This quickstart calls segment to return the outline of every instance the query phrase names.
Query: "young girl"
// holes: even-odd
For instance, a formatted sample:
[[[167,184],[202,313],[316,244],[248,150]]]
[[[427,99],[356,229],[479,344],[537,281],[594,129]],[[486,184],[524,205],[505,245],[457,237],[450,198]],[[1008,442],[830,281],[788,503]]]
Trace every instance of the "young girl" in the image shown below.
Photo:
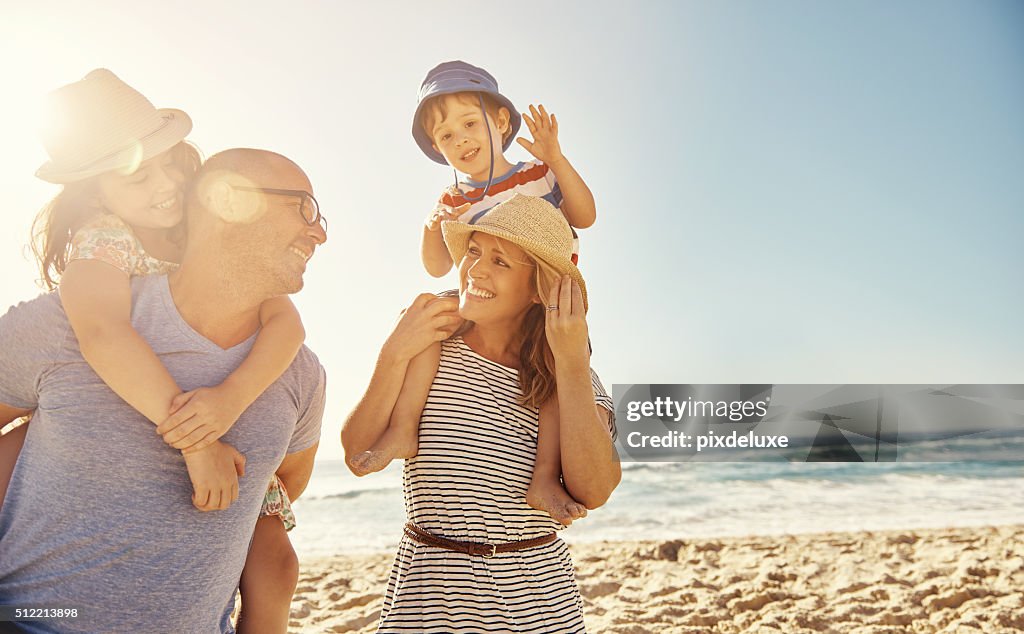
[[[204,451],[226,432],[248,406],[289,367],[305,337],[297,311],[286,297],[268,301],[261,308],[262,329],[249,356],[222,384],[183,394],[154,352],[132,327],[130,276],[168,273],[177,267],[184,249],[184,210],[185,184],[201,165],[198,151],[184,140],[192,125],[187,114],[179,110],[154,108],[147,99],[104,68],[50,94],[59,118],[45,144],[51,158],[36,174],[44,180],[65,186],[35,220],[33,245],[47,286],[57,288],[70,324],[74,330],[84,359],[115,393],[157,425],[166,442],[183,453],[193,487],[193,504],[202,511],[227,508],[238,496],[237,478],[227,477],[204,460]],[[295,525],[288,497],[279,477],[269,485],[240,582],[244,609],[239,618],[238,632],[285,632],[298,573],[297,560],[286,533]],[[0,501],[25,434],[22,428],[0,438]],[[239,476],[244,472],[244,460],[239,454],[236,464]]]

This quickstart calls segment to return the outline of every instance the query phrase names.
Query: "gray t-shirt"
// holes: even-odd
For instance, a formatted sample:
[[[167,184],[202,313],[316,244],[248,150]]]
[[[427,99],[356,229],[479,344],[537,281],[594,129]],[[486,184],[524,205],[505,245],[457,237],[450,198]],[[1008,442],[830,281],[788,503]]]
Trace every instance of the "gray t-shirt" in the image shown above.
[[[0,605],[79,608],[77,619],[20,623],[28,632],[233,632],[229,616],[255,524],[269,480],[285,455],[312,447],[319,439],[325,394],[325,373],[315,355],[304,346],[289,369],[244,413],[222,439],[247,457],[238,500],[227,510],[201,513],[191,505],[192,488],[181,453],[165,444],[149,422],[114,394],[85,362],[55,292],[16,306],[0,319],[0,403],[35,410],[0,516]],[[133,279],[132,325],[148,342],[183,390],[218,384],[246,358],[256,336],[225,351],[193,330],[177,312],[164,275]]]

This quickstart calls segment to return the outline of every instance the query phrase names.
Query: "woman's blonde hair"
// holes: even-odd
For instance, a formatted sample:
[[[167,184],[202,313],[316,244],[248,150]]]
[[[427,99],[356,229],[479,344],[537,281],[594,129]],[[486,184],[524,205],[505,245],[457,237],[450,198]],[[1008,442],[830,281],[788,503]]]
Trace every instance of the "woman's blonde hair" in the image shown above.
[[[103,211],[98,202],[98,175],[84,180],[64,185],[62,191],[47,204],[37,215],[32,226],[31,247],[40,267],[43,283],[51,291],[59,284],[59,280],[67,265],[73,237],[82,227]],[[182,141],[170,149],[174,162],[185,178],[184,191],[201,164],[201,157],[197,148],[189,143]],[[174,236],[184,240],[184,220],[174,230]]]
[[[534,285],[540,301],[529,308],[522,323],[520,331],[521,338],[519,378],[523,404],[532,407],[539,407],[554,395],[556,388],[554,359],[545,333],[546,315],[546,304],[552,288],[562,275],[557,270],[546,262],[526,252],[534,267]]]

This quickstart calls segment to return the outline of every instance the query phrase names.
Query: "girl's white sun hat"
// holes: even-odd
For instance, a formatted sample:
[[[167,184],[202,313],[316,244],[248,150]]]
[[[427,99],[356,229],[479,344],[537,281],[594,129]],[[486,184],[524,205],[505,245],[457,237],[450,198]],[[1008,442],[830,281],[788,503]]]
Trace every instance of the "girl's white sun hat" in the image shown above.
[[[106,69],[96,69],[77,82],[62,87],[48,94],[49,122],[41,137],[50,159],[37,170],[36,176],[51,183],[67,184],[114,170],[132,171],[143,161],[164,152],[183,140],[192,129],[192,121],[185,112],[175,109],[158,109],[145,97]]]

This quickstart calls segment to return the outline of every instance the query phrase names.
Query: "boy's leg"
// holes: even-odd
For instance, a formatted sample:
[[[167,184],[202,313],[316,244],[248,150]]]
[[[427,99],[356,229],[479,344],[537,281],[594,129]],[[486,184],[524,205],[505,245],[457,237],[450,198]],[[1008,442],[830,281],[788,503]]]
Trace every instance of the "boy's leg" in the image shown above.
[[[24,442],[28,427],[28,424],[22,424],[3,434],[0,438],[0,508],[1,508],[17,460]]]
[[[552,398],[540,408],[538,427],[538,440],[535,467],[527,495],[527,502],[533,508],[547,512],[557,521],[567,526],[574,520],[587,516],[587,509],[571,497],[561,484],[561,474],[559,426],[559,413],[556,399]]]
[[[379,471],[385,468],[392,460],[411,458],[417,455],[418,447],[418,421],[411,420],[391,423],[381,437],[370,449],[352,458],[351,465],[354,472],[360,476]]]
[[[281,518],[275,515],[261,516],[257,522],[252,542],[241,577],[240,587],[242,603],[237,625],[237,634],[283,634],[287,633],[291,602],[298,582],[299,568],[298,560]]]
[[[416,457],[418,450],[419,419],[439,364],[441,353],[441,343],[434,343],[414,358],[407,369],[405,378],[389,424],[379,440],[370,449],[355,456],[349,460],[349,466],[356,475],[361,476],[384,469],[392,460]]]

